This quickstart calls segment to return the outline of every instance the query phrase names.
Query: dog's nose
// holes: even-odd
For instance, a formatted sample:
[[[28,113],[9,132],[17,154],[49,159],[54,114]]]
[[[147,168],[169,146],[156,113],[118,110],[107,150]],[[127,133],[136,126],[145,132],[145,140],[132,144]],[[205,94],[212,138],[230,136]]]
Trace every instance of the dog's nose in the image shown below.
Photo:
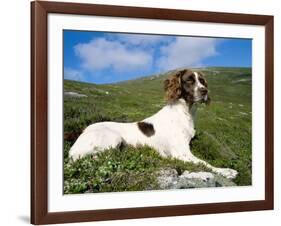
[[[209,92],[208,91],[205,87],[201,87],[200,90],[201,95],[205,95]]]

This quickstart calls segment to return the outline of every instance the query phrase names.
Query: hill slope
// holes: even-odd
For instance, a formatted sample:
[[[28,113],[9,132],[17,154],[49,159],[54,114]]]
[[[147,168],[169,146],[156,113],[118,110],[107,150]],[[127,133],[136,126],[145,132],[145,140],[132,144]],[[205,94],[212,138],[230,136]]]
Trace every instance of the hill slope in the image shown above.
[[[197,116],[195,120],[196,136],[191,145],[192,152],[199,157],[218,167],[226,167],[236,169],[240,174],[235,180],[236,185],[247,185],[251,184],[251,91],[251,68],[204,68],[199,70],[205,74],[208,81],[212,101],[210,106],[206,107],[202,105],[198,106]],[[64,96],[64,132],[79,132],[89,124],[100,121],[112,121],[129,122],[141,120],[155,113],[165,105],[163,86],[163,82],[172,72],[164,74],[145,77],[134,80],[111,84],[101,85],[89,84],[64,80],[64,92],[74,92],[85,95],[85,97]],[[94,160],[89,157],[72,164],[68,162],[67,156],[69,148],[73,141],[69,140],[65,142],[65,193],[79,193],[90,189],[92,192],[109,191],[136,190],[157,189],[157,184],[151,175],[158,169],[157,165],[163,166],[172,165],[180,171],[186,169],[196,171],[204,169],[204,166],[199,166],[169,159],[163,159],[148,147],[143,147],[142,153],[137,152],[130,147],[125,148],[127,151],[115,155],[113,150],[100,155],[98,159]],[[107,178],[117,178],[126,186],[122,188],[119,182],[113,181],[106,182]],[[135,163],[145,156],[146,160],[142,160],[146,166]],[[108,159],[115,161],[114,166],[108,166]],[[132,173],[132,179],[128,180],[128,173]],[[133,165],[131,170],[126,164]],[[108,174],[103,176],[97,174]],[[124,155],[122,160],[120,155]],[[127,179],[123,179],[125,174]]]

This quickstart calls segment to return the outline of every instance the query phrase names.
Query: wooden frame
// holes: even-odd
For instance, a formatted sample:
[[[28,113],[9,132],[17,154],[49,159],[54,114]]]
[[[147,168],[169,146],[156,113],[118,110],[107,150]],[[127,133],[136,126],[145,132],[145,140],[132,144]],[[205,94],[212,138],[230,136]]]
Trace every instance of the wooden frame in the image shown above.
[[[36,224],[42,224],[76,222],[105,220],[171,216],[244,211],[263,210],[273,209],[273,100],[273,16],[240,14],[195,11],[149,8],[85,4],[52,2],[41,2],[37,1],[31,3],[31,223]],[[265,200],[221,203],[201,204],[152,207],[98,210],[63,212],[48,213],[48,171],[47,167],[48,145],[48,117],[47,112],[48,108],[47,65],[47,27],[48,23],[47,18],[48,13],[54,13],[88,15],[109,16],[132,18],[140,18],[170,20],[238,24],[261,25],[265,26],[265,95],[265,196]]]

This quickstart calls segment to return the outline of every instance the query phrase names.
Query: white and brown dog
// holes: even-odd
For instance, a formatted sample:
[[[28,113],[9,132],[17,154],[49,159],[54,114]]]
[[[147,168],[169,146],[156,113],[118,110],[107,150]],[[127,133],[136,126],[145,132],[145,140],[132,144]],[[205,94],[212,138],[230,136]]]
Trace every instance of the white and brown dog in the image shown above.
[[[118,147],[123,143],[134,146],[141,145],[147,145],[158,151],[161,155],[165,157],[169,156],[178,159],[195,163],[202,163],[216,172],[228,178],[235,178],[239,174],[235,170],[227,168],[217,168],[198,158],[191,153],[190,148],[190,142],[195,134],[193,119],[190,112],[191,106],[195,103],[207,103],[211,100],[208,95],[207,83],[202,73],[189,70],[180,70],[164,81],[164,86],[168,103],[162,109],[152,116],[147,118],[140,122],[127,123],[109,122],[102,122],[93,124],[87,127],[79,137],[69,151],[69,155],[74,161],[88,154],[94,154],[110,148]]]

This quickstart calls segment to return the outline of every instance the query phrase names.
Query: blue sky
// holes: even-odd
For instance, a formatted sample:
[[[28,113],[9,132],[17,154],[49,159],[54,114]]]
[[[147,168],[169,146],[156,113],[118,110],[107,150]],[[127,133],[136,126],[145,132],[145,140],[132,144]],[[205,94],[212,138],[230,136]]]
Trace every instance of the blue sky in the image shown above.
[[[178,68],[187,67],[202,67],[215,66],[238,67],[251,67],[252,63],[252,43],[251,39],[210,38],[202,37],[175,36],[161,35],[155,35],[133,34],[103,32],[76,31],[64,30],[63,36],[64,46],[64,79],[74,80],[99,84],[110,83],[132,79],[148,75],[159,73]]]

